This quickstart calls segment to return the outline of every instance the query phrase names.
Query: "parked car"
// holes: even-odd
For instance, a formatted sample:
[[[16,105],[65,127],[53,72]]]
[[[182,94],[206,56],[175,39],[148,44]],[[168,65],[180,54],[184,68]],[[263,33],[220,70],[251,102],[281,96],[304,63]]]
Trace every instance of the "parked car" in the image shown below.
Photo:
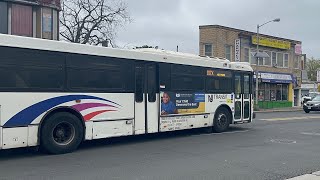
[[[310,92],[309,94],[305,94],[301,99],[301,103],[303,104],[306,103],[306,102],[311,100],[318,95],[320,95],[320,93],[318,92]]]
[[[320,95],[316,95],[315,97],[303,104],[303,110],[307,113],[309,113],[311,111],[320,111]]]

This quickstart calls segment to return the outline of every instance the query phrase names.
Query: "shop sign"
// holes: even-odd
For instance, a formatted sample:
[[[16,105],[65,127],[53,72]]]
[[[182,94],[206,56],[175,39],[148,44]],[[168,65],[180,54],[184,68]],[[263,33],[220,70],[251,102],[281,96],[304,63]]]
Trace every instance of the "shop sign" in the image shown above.
[[[240,39],[236,39],[235,42],[235,62],[240,62],[240,56],[241,58],[240,52],[241,44],[240,43]]]
[[[281,49],[290,49],[291,47],[291,43],[288,41],[279,40],[270,38],[263,37],[259,37],[259,45],[263,46],[276,48]],[[252,44],[257,44],[257,38],[256,36],[252,36]]]
[[[300,55],[302,54],[302,49],[301,44],[296,44],[295,47],[295,54]]]
[[[293,81],[292,75],[290,74],[271,73],[264,72],[260,72],[259,75],[259,79],[260,77],[262,82],[277,83],[292,83]]]

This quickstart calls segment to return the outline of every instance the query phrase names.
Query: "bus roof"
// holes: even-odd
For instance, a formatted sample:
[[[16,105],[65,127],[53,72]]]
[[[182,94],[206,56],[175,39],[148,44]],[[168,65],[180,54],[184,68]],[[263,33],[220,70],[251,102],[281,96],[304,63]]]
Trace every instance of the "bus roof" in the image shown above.
[[[30,49],[45,50],[50,51],[71,53],[102,56],[121,58],[140,60],[171,63],[190,65],[207,67],[229,69],[245,71],[253,71],[249,63],[235,62],[231,62],[223,58],[217,58],[201,57],[196,55],[156,49],[146,48],[148,49],[136,49],[130,50],[96,46],[81,44],[72,43],[60,41],[47,40],[43,39],[26,37],[9,35],[0,34],[0,46],[11,47],[25,48]]]

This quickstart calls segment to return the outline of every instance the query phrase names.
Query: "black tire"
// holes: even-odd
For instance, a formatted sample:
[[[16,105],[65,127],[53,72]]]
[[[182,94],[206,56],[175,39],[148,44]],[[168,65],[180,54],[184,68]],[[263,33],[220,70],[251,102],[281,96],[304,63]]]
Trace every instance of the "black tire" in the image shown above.
[[[41,126],[40,139],[40,145],[42,150],[51,154],[59,154],[68,153],[73,151],[77,149],[83,139],[84,134],[84,130],[83,126],[81,122],[77,117],[70,113],[64,112],[60,112],[51,116],[43,122]]]
[[[307,110],[303,110],[306,112],[304,113],[309,113],[311,111]]]
[[[208,127],[205,127],[203,130],[203,132],[209,134],[214,132],[212,131],[214,131],[212,126]]]
[[[216,111],[214,119],[214,123],[213,130],[218,133],[226,131],[229,127],[231,120],[231,115],[227,108],[221,107]]]

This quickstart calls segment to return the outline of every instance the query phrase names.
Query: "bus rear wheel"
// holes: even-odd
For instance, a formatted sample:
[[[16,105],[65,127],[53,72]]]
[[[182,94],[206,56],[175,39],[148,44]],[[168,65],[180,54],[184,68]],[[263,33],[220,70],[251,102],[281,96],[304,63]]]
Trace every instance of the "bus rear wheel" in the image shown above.
[[[229,127],[231,120],[231,115],[227,108],[223,107],[220,107],[215,114],[214,124],[213,129],[214,131],[219,133],[222,132],[226,131]]]
[[[84,130],[83,126],[81,122],[77,117],[70,113],[64,112],[60,112],[55,114],[54,114],[44,121],[41,126],[40,137],[40,145],[43,150],[51,154],[59,154],[68,153],[76,150],[82,141],[83,140]]]

